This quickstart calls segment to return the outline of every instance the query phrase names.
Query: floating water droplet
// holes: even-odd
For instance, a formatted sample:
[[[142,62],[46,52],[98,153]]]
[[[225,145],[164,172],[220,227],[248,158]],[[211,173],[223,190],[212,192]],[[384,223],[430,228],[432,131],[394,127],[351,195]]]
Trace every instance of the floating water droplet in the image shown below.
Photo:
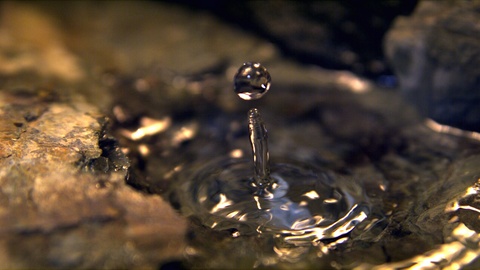
[[[271,77],[269,73],[266,68],[259,63],[251,62],[246,62],[240,68],[237,72],[234,77],[234,87],[235,93],[237,93],[239,97],[245,100],[255,100],[260,98],[267,93],[270,87],[271,83]]]

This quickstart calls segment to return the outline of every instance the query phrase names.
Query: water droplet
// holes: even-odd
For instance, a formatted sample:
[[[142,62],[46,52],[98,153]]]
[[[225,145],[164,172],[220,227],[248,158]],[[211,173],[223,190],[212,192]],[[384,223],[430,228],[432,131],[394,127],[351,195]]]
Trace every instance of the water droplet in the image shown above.
[[[270,87],[271,83],[271,77],[269,73],[266,68],[259,63],[251,62],[246,62],[240,68],[237,72],[234,77],[234,87],[235,93],[237,93],[239,97],[245,100],[254,100],[260,98],[267,93]]]
[[[289,244],[302,245],[307,242],[314,243],[324,239],[335,239],[348,234],[359,223],[366,219],[371,210],[367,200],[362,192],[357,192],[361,188],[347,179],[337,178],[315,166],[305,165],[301,161],[289,163],[270,163],[269,158],[267,129],[257,108],[251,108],[248,113],[248,132],[254,161],[243,158],[244,154],[242,149],[234,149],[226,156],[206,162],[200,159],[197,164],[189,167],[196,168],[194,172],[187,170],[177,173],[178,180],[174,195],[187,214],[199,217],[205,226],[218,230],[229,230],[234,238],[244,235],[248,235],[255,231],[260,234],[281,234],[281,241]],[[244,100],[260,99],[270,88],[271,78],[267,70],[258,63],[243,63],[235,76],[235,92]],[[324,202],[315,201],[321,198]]]

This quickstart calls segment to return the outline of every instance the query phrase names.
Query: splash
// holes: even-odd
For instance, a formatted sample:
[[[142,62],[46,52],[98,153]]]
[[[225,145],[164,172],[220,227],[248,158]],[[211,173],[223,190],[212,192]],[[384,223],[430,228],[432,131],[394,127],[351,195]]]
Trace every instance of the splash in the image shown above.
[[[174,189],[174,195],[180,204],[183,214],[199,219],[205,225],[215,230],[234,230],[234,237],[252,234],[271,234],[282,238],[284,242],[301,245],[323,240],[339,238],[351,232],[358,224],[366,219],[370,212],[370,207],[362,189],[352,179],[344,178],[298,160],[293,160],[288,163],[270,163],[267,130],[258,109],[254,108],[248,112],[248,129],[253,161],[235,156],[222,157],[206,163],[192,171],[181,171],[178,176],[180,184]],[[241,99],[249,100],[261,98],[270,88],[270,76],[265,68],[258,63],[244,63],[235,76],[235,91]],[[279,157],[285,160],[289,157]]]

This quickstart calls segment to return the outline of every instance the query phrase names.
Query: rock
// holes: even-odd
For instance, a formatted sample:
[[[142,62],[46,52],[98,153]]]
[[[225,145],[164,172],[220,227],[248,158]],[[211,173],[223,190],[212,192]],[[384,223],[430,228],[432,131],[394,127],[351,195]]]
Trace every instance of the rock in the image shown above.
[[[61,34],[56,21],[51,17],[46,16],[40,12],[33,6],[26,4],[16,4],[4,3],[2,6],[2,16],[4,19],[0,28],[0,64],[1,62],[0,73],[9,75],[16,74],[21,71],[30,70],[34,70],[44,77],[60,77],[65,80],[78,82],[80,80],[85,78],[84,70],[79,66],[79,61],[78,57],[72,54],[64,45]],[[37,31],[30,31],[31,25],[35,25]]]
[[[60,267],[107,268],[141,267],[156,268],[161,261],[170,259],[181,254],[185,227],[184,220],[173,211],[169,204],[159,197],[140,193],[125,185],[128,166],[113,147],[100,149],[105,127],[101,122],[102,116],[95,107],[79,100],[71,104],[64,102],[49,102],[37,96],[9,92],[0,94],[0,165],[0,232],[2,256],[0,268]],[[95,173],[88,165],[103,157],[112,164],[110,170]]]
[[[480,131],[480,104],[478,90],[480,86],[480,27],[480,4],[476,2],[448,2],[422,1],[412,16],[397,19],[393,27],[388,33],[385,40],[385,48],[386,54],[399,79],[402,91],[409,100],[416,105],[422,114],[444,124],[475,131]]]

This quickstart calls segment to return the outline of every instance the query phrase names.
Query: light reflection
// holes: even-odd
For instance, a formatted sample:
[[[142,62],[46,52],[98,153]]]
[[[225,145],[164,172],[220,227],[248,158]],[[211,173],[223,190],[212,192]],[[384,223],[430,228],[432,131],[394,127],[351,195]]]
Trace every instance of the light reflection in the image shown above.
[[[291,229],[295,230],[300,229],[302,229],[308,227],[312,225],[312,220],[310,219],[305,219],[301,220],[298,220],[293,223],[291,227]]]
[[[299,204],[299,206],[304,207],[308,205],[308,202],[306,201],[300,201]]]
[[[365,80],[361,79],[357,77],[351,73],[342,71],[338,73],[337,79],[337,83],[341,85],[343,85],[350,89],[352,92],[359,93],[363,93],[368,92],[370,88],[370,84]]]
[[[156,119],[145,117],[143,117],[140,122],[140,128],[133,132],[126,130],[121,130],[122,135],[134,141],[139,140],[147,136],[155,135],[164,131],[171,126],[171,117],[165,117],[162,119]]]
[[[376,224],[376,223],[379,219],[377,218],[376,218],[372,219],[372,220],[367,226],[366,225],[364,231],[366,231],[370,230],[371,227]]]
[[[127,115],[124,111],[122,107],[118,105],[115,105],[113,109],[113,113],[115,117],[116,120],[121,123],[126,121],[127,119]]]
[[[474,196],[478,195],[479,191],[479,187],[480,179],[478,179],[476,183],[472,186],[468,188],[464,194],[458,199],[456,199],[448,203],[445,209],[445,212],[454,212],[460,209],[473,211],[479,213],[480,213],[480,209],[477,208],[470,205],[462,205],[459,200],[466,198],[470,196]]]
[[[329,249],[333,249],[334,247],[338,245],[346,242],[349,238],[346,236],[342,237],[341,237],[334,241],[324,246]]]
[[[462,222],[458,215],[454,215],[448,222],[451,224],[459,222],[457,226],[452,231],[451,235],[446,238],[447,242],[438,246],[432,250],[423,254],[402,261],[375,266],[363,264],[355,269],[375,269],[379,270],[388,269],[460,269],[468,265],[479,258],[480,254],[480,235],[476,231],[469,228]],[[462,202],[470,201],[471,196],[478,196],[480,179],[476,183],[465,191],[463,195],[448,203],[445,209],[445,213],[454,213],[459,210],[467,210],[476,213],[480,213],[480,209]],[[474,197],[474,202],[478,199]]]
[[[180,171],[183,167],[183,165],[178,165],[176,166],[171,170],[164,174],[164,179],[169,179],[176,173]]]
[[[291,247],[289,248],[291,252],[284,252],[284,254],[288,254],[290,259],[289,262],[296,262],[305,257],[303,255],[307,254],[310,250],[310,246],[297,246],[293,248]],[[327,247],[322,243],[318,244],[312,246],[318,246],[320,251],[316,253],[318,257],[322,257],[323,255],[328,253],[328,247]],[[335,241],[328,246],[332,246],[337,244],[340,242],[344,242],[343,238],[341,241]],[[347,237],[345,240],[348,239]]]
[[[276,182],[274,182],[271,187],[272,187],[273,190],[276,190],[279,186],[280,185]]]
[[[461,222],[453,231],[452,235],[453,241],[449,243],[445,243],[430,251],[406,260],[392,263],[389,263],[373,267],[373,265],[363,264],[356,268],[360,270],[367,269],[374,269],[378,270],[395,269],[460,269],[474,261],[478,257],[479,241],[479,236],[476,232],[469,229]],[[469,241],[472,244],[468,244]],[[476,243],[473,246],[472,243]]]
[[[307,197],[313,200],[313,199],[317,199],[320,198],[320,197],[316,191],[314,190],[310,190],[312,191],[306,192],[306,193],[301,196],[303,196]]]
[[[359,205],[354,205],[346,215],[340,219],[330,225],[326,227],[313,227],[303,230],[300,235],[292,235],[285,237],[285,241],[291,243],[301,243],[307,241],[317,241],[321,239],[330,238],[336,238],[345,235],[355,228],[356,225],[361,222],[367,218],[367,214],[362,209]]]
[[[333,204],[338,202],[338,200],[334,198],[327,198],[329,199],[325,199],[323,202],[327,204]]]
[[[229,200],[225,195],[225,194],[221,193],[223,194],[219,194],[219,202],[211,209],[210,213],[214,213],[229,206],[233,204],[233,201]]]
[[[148,146],[145,144],[141,144],[138,146],[138,150],[141,155],[145,157],[149,155],[150,154],[150,150]]]
[[[341,226],[337,227],[339,223],[339,221],[336,222],[329,227],[333,227],[333,225],[337,225],[335,230],[335,234],[333,234],[334,237],[338,237],[342,235],[344,235],[351,231],[356,225],[367,218],[367,214],[365,212],[361,211],[356,217],[347,222],[343,222]]]
[[[458,209],[461,209],[474,211],[478,213],[480,213],[480,210],[474,207],[467,205],[458,205]]]
[[[324,219],[324,217],[320,215],[316,215],[312,217],[315,221],[315,225],[316,223],[317,225],[321,223]]]
[[[471,230],[468,228],[462,223],[453,230],[452,235],[454,237],[460,241],[464,243],[467,243],[467,241],[475,242],[478,243],[479,241],[479,236],[475,231]]]
[[[285,247],[280,247],[274,246],[273,250],[281,261],[286,261],[292,263],[294,263],[300,260],[305,253],[308,252],[308,247],[289,247],[291,246]]]
[[[466,137],[471,139],[478,140],[480,141],[480,133],[476,132],[467,131],[449,126],[440,124],[435,121],[431,119],[427,119],[424,124],[432,130],[441,133],[449,134],[461,137]]]
[[[325,246],[327,245],[322,245],[321,247],[320,245],[320,250],[322,254],[328,254],[329,250],[329,247]]]
[[[243,151],[240,149],[235,149],[233,150],[229,153],[229,156],[232,158],[242,158],[243,156]]]
[[[233,218],[238,215],[240,211],[236,210],[237,211],[234,211],[226,215],[227,218]]]
[[[180,128],[180,130],[176,131],[172,139],[172,143],[174,146],[178,146],[182,143],[191,139],[194,138],[197,133],[198,129],[198,124],[196,123],[191,123]]]
[[[259,197],[258,196],[254,196],[254,199],[256,203],[257,208],[260,210],[262,209],[259,201]]]
[[[241,99],[246,100],[251,100],[252,98],[250,95],[242,93],[239,93],[238,95]]]
[[[459,221],[459,217],[458,216],[454,216],[447,222],[452,223],[454,223]]]
[[[247,214],[245,214],[241,215],[238,219],[238,220],[243,222],[247,221]]]
[[[471,195],[478,194],[479,190],[479,188],[478,184],[480,183],[480,179],[478,179],[476,184],[473,186],[468,188],[466,192],[465,196]]]

